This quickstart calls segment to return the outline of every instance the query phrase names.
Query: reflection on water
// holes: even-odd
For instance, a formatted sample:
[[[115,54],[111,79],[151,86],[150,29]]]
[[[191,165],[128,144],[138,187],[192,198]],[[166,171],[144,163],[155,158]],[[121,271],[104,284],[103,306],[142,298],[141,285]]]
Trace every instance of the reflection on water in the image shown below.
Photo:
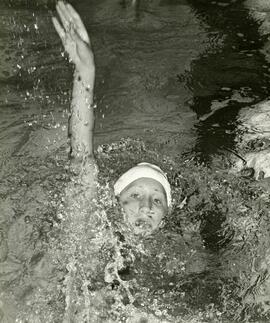
[[[219,149],[224,147],[233,148],[235,134],[236,118],[241,107],[251,105],[263,100],[269,96],[269,64],[260,51],[267,40],[267,36],[262,36],[259,32],[260,22],[255,20],[241,1],[224,1],[214,2],[189,0],[199,18],[207,24],[207,30],[223,40],[222,47],[211,46],[192,63],[192,74],[188,75],[188,83],[194,94],[193,102],[190,106],[202,120],[197,128],[199,139],[196,146],[196,151],[201,154],[202,160],[207,160],[210,154],[216,153]]]
[[[104,188],[100,188],[101,201],[97,212],[85,213],[90,205],[79,193],[68,211],[62,209],[65,190],[73,199],[74,192],[68,189],[66,127],[72,77],[71,67],[64,59],[61,44],[51,24],[54,1],[19,1],[11,0],[0,4],[0,50],[2,59],[0,65],[0,150],[1,154],[0,287],[4,292],[0,305],[0,320],[4,317],[14,321],[17,314],[31,322],[83,322],[113,321],[142,322],[215,322],[241,318],[249,305],[254,306],[253,294],[269,276],[261,274],[266,265],[259,253],[265,253],[269,243],[265,238],[265,230],[269,227],[267,213],[267,196],[245,178],[231,176],[221,168],[217,173],[193,162],[191,157],[176,158],[180,153],[192,150],[194,146],[197,154],[215,152],[217,146],[231,147],[236,113],[242,106],[256,102],[268,95],[267,89],[268,79],[265,71],[268,67],[258,51],[265,41],[257,33],[258,24],[252,20],[239,2],[222,2],[211,4],[201,1],[184,0],[138,1],[131,7],[131,1],[73,1],[90,31],[96,57],[97,71],[96,100],[98,104],[96,125],[97,143],[111,143],[99,149],[98,159]],[[112,206],[110,192],[105,184],[114,180],[126,169],[142,160],[157,163],[167,172],[173,185],[175,207],[171,216],[165,221],[163,229],[150,239],[143,241],[130,237],[119,213]],[[124,136],[139,137],[144,141],[123,140],[114,145],[110,144]],[[246,263],[251,258],[256,260],[256,264]]]

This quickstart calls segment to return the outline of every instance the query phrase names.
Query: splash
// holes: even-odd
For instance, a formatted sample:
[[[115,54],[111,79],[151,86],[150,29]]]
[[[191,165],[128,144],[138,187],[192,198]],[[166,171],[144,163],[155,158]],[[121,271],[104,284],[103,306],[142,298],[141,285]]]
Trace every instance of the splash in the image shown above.
[[[1,175],[6,187],[2,190],[1,237],[1,314],[3,319],[20,322],[219,322],[244,319],[259,314],[266,318],[269,312],[267,305],[269,277],[268,272],[269,244],[268,240],[269,220],[269,198],[265,191],[249,179],[227,173],[226,169],[212,170],[196,162],[192,156],[172,158],[163,156],[140,140],[126,138],[118,142],[100,146],[96,152],[99,171],[96,200],[92,183],[97,167],[89,163],[74,175],[66,172],[65,150],[59,150],[57,160],[48,157],[43,162],[37,158],[25,160],[10,183],[11,166],[8,173]],[[141,161],[145,161],[157,164],[166,172],[172,185],[174,210],[165,220],[159,231],[146,239],[134,235],[124,220],[120,209],[112,193],[113,182],[124,171]]]

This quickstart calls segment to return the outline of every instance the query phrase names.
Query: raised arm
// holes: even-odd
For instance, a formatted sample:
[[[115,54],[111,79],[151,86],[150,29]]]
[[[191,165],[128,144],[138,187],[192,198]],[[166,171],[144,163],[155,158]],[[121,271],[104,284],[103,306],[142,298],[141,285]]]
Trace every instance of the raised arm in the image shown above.
[[[80,17],[71,5],[63,2],[59,1],[56,6],[60,21],[55,17],[53,17],[53,23],[56,30],[62,41],[64,47],[69,56],[70,60],[75,65],[72,97],[69,122],[69,132],[71,148],[71,157],[72,161],[80,161],[93,156],[94,109],[93,102],[93,96],[95,76],[95,69],[94,58],[89,37]]]

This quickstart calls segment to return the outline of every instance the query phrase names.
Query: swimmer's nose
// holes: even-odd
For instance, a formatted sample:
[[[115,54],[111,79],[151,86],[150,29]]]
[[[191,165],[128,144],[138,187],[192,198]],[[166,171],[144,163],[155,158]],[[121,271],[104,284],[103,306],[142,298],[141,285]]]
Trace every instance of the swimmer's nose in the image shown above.
[[[140,203],[140,214],[143,215],[148,215],[148,217],[152,208],[152,202],[150,198],[146,197],[142,199]]]

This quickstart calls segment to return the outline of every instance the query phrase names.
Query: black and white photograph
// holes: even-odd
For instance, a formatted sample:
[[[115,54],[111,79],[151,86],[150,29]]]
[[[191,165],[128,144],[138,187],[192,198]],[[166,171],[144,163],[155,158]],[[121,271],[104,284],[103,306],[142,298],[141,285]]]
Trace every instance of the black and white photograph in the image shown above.
[[[0,323],[270,323],[270,0],[0,0]]]

